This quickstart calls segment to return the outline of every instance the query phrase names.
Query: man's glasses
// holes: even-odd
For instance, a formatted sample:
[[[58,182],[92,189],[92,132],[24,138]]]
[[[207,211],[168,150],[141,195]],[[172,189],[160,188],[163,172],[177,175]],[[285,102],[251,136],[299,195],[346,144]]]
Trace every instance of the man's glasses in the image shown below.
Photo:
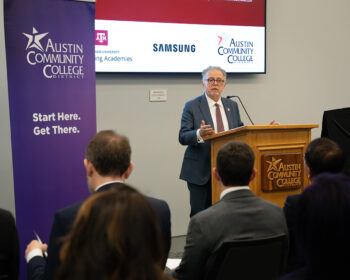
[[[214,84],[216,82],[218,84],[224,84],[225,82],[226,81],[220,78],[214,79],[216,78],[209,78],[205,80],[210,84]]]

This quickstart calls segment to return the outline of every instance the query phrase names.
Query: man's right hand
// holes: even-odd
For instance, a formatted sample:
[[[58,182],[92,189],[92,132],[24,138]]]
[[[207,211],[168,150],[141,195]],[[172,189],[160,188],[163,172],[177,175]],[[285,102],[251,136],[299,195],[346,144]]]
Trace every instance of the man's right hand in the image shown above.
[[[199,131],[201,137],[203,137],[211,135],[215,133],[215,132],[211,126],[212,125],[205,124],[205,121],[203,120],[202,119]]]
[[[25,256],[27,259],[28,254],[32,251],[36,249],[37,249],[41,250],[43,254],[46,252],[47,252],[47,248],[48,248],[47,244],[43,243],[41,243],[37,240],[32,240],[27,246],[26,250],[25,251]]]

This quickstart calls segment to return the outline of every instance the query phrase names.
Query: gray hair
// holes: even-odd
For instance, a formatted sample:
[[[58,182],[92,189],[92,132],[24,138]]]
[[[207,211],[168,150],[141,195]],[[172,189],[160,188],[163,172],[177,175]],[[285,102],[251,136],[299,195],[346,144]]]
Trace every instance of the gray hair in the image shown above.
[[[205,80],[207,77],[208,72],[212,70],[218,70],[223,74],[225,81],[227,77],[226,71],[220,67],[218,66],[210,66],[208,67],[202,71],[202,80]]]

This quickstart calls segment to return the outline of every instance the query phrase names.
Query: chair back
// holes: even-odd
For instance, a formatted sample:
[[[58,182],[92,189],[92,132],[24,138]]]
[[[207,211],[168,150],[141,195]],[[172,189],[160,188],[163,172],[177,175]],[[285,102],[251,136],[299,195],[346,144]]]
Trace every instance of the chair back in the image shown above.
[[[230,280],[234,279],[239,280],[272,280],[277,279],[282,272],[285,266],[288,250],[288,240],[286,234],[282,234],[266,238],[250,240],[237,240],[223,243],[219,249],[209,258],[206,268],[205,280]]]

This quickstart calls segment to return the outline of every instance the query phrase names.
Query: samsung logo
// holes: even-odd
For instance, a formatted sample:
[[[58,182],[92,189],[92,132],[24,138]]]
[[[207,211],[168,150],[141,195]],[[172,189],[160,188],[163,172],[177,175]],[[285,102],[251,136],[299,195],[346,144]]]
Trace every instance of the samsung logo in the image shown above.
[[[196,51],[196,47],[193,43],[192,45],[188,44],[160,44],[154,43],[153,46],[153,52],[174,52],[174,53],[178,52],[183,53],[181,52],[193,53]]]

